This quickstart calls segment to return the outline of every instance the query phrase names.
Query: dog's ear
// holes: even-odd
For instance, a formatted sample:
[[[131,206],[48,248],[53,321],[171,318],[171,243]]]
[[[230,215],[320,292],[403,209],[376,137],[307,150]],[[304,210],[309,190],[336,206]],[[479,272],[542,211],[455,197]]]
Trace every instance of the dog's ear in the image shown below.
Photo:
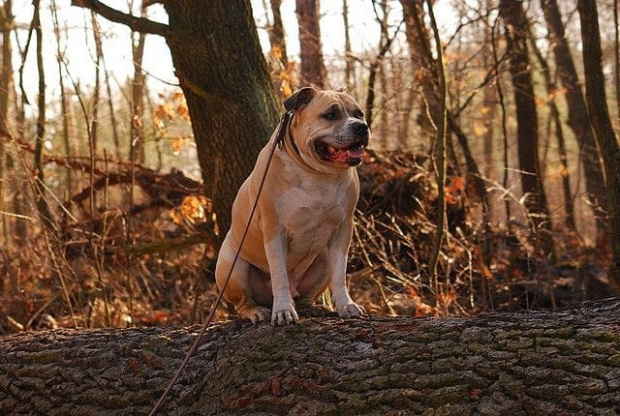
[[[315,88],[311,87],[305,87],[300,90],[284,101],[284,106],[286,111],[295,111],[308,104],[316,94],[318,92]]]

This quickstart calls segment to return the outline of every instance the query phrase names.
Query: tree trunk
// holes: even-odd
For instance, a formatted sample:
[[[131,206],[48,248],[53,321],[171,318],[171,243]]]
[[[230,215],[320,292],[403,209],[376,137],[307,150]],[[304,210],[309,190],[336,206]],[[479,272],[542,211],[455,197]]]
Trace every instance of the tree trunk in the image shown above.
[[[319,414],[332,415],[363,414],[520,415],[617,414],[620,410],[620,299],[588,303],[563,313],[535,312],[491,315],[475,318],[379,318],[343,320],[335,318],[307,319],[293,326],[279,328],[236,321],[212,326],[158,414],[180,415],[197,414]],[[188,328],[154,328],[78,331],[62,330],[6,336],[0,344],[0,414],[94,415],[147,414],[171,377],[198,333],[196,326]]]
[[[558,142],[558,152],[560,163],[560,172],[563,190],[565,214],[565,219],[564,223],[569,231],[576,231],[576,223],[574,214],[573,197],[571,190],[567,151],[564,136],[563,128],[560,117],[560,113],[555,102],[558,92],[556,84],[552,78],[549,66],[545,58],[539,49],[532,35],[533,31],[530,31],[531,45],[535,56],[539,64],[546,85],[547,93],[547,104],[549,109],[551,122],[554,124],[556,137]]]
[[[620,148],[617,137],[613,129],[606,100],[605,87],[605,80],[602,69],[602,64],[599,26],[596,2],[592,0],[578,0],[578,6],[581,24],[584,69],[586,81],[586,96],[588,112],[597,142],[601,151],[603,158],[609,202],[609,226],[612,242],[613,262],[609,271],[610,280],[614,283],[616,290],[620,290],[620,155]]]
[[[375,8],[376,20],[380,27],[379,46],[379,51],[377,55],[371,62],[368,77],[368,90],[366,95],[365,110],[365,118],[369,126],[373,127],[374,117],[374,104],[376,93],[376,79],[378,75],[385,77],[383,63],[385,56],[389,50],[392,43],[398,32],[398,28],[391,39],[388,34],[388,11],[387,4],[384,0],[381,2],[382,16],[379,15]],[[386,138],[384,129],[376,129],[382,132],[379,136],[384,147]],[[385,85],[382,85],[381,92],[385,97]],[[385,116],[385,110],[382,114]]]
[[[240,186],[252,169],[258,153],[267,141],[276,125],[279,112],[260,46],[249,0],[237,0],[226,2],[206,2],[198,0],[181,0],[164,3],[169,19],[170,34],[167,38],[176,72],[186,98],[192,122],[206,195],[213,199],[219,225],[224,233],[229,227],[232,203]]]
[[[405,19],[407,41],[409,48],[411,59],[413,77],[418,83],[419,90],[421,91],[424,103],[423,107],[425,110],[419,119],[424,131],[430,135],[434,134],[435,130],[434,126],[438,125],[442,116],[442,110],[439,98],[437,94],[437,78],[436,65],[430,52],[428,32],[424,23],[423,0],[400,0],[402,6]]]
[[[5,138],[9,134],[9,100],[11,88],[13,68],[12,59],[12,55],[11,36],[13,29],[12,0],[6,0],[2,6],[0,13],[0,27],[2,31],[2,73],[0,83],[0,210],[5,212],[5,172],[6,166],[5,161],[8,156],[5,150]],[[9,222],[6,215],[2,215],[2,221],[0,225],[0,231],[2,234],[0,241],[4,241],[4,245],[8,245],[9,227]]]
[[[269,31],[269,36],[271,45],[280,49],[281,55],[280,61],[282,62],[283,68],[287,69],[288,63],[288,58],[285,37],[285,33],[280,8],[282,0],[271,0],[270,3],[273,16],[273,25]]]
[[[56,5],[52,4],[51,10],[56,44],[56,53],[58,72],[59,77],[60,97],[62,117],[62,135],[65,153],[68,158],[72,156],[70,141],[71,136],[69,128],[69,117],[68,100],[64,82],[64,70],[63,72],[64,60],[60,35],[61,31],[58,18],[58,11]],[[70,195],[74,191],[73,186],[73,177],[71,169],[67,169],[65,174],[66,176],[66,196]],[[116,126],[112,125],[112,127],[116,132]]]
[[[324,88],[326,84],[326,69],[324,63],[322,50],[321,35],[319,20],[320,0],[296,0],[296,8],[299,30],[300,53],[301,61],[301,80],[304,85],[313,85],[319,88]]]
[[[45,197],[45,180],[42,161],[43,148],[46,135],[46,87],[43,57],[43,48],[42,31],[40,15],[40,0],[33,0],[34,11],[32,25],[34,29],[37,44],[36,51],[38,79],[37,110],[38,111],[35,144],[35,149],[33,165],[34,171],[33,177],[36,177],[35,187],[36,195],[36,206],[44,226],[54,233],[57,229],[54,218]]]
[[[553,257],[554,252],[553,240],[551,234],[551,220],[546,196],[542,182],[542,173],[539,166],[537,115],[527,43],[528,31],[528,22],[521,2],[512,0],[500,0],[500,13],[506,25],[506,35],[516,107],[519,168],[521,172],[521,178],[522,192],[526,195],[524,204],[535,232],[536,244],[537,248],[545,255]]]
[[[580,86],[577,73],[565,35],[564,27],[556,0],[542,0],[544,14],[554,54],[557,72],[563,86],[566,90],[565,96],[568,109],[568,123],[581,149],[581,156],[585,179],[586,190],[593,207],[597,226],[598,241],[608,240],[608,228],[601,216],[601,211],[607,212],[609,205],[599,150],[589,121],[585,99]]]
[[[129,145],[131,161],[143,164],[146,162],[146,144],[144,128],[144,101],[145,75],[142,68],[146,38],[146,34],[142,33],[131,33],[131,38],[133,65],[134,75],[131,84],[131,88],[130,141]],[[140,1],[140,9],[142,17],[146,17],[146,10]]]
[[[344,50],[346,66],[345,67],[345,84],[348,90],[355,96],[354,86],[356,85],[355,78],[355,62],[352,56],[351,42],[350,38],[349,9],[348,0],[343,0],[342,12],[344,29]]]

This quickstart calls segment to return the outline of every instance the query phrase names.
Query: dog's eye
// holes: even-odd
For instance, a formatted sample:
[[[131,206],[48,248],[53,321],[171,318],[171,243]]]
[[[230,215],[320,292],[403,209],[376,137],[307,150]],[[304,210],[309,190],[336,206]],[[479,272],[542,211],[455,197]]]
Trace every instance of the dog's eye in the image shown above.
[[[340,116],[338,112],[334,111],[330,111],[330,112],[323,114],[323,116],[322,117],[327,120],[334,121],[332,120],[337,120]]]
[[[352,114],[353,117],[358,119],[363,120],[364,118],[364,114],[363,112],[358,110],[359,111],[354,111]]]

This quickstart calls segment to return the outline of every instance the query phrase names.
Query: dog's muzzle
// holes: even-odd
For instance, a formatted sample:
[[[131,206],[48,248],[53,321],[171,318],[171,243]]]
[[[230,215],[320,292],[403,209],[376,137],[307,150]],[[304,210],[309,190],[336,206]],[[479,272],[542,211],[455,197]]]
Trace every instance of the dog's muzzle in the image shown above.
[[[357,122],[349,127],[350,132],[349,137],[354,137],[353,141],[347,140],[345,146],[339,146],[321,139],[317,140],[315,147],[317,155],[324,161],[342,165],[355,166],[359,165],[362,161],[362,157],[364,152],[364,148],[368,145],[370,132],[367,124],[362,122]]]

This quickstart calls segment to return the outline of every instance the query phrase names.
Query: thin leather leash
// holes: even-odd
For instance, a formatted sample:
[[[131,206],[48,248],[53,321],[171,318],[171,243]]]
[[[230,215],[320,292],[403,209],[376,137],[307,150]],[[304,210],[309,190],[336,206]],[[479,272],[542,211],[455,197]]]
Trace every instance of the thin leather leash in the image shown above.
[[[229,271],[222,287],[214,303],[206,320],[200,330],[198,336],[189,349],[183,361],[177,370],[164,391],[150,412],[148,416],[154,416],[161,406],[180,376],[202,339],[207,328],[211,322],[216,311],[223,298],[223,295],[228,284],[244,243],[249,231],[250,225],[258,205],[258,201],[264,186],[269,168],[275,152],[276,146],[281,150],[294,113],[292,110],[284,113],[281,119],[275,139],[270,151],[269,157],[258,189],[257,194],[238,248]]]

